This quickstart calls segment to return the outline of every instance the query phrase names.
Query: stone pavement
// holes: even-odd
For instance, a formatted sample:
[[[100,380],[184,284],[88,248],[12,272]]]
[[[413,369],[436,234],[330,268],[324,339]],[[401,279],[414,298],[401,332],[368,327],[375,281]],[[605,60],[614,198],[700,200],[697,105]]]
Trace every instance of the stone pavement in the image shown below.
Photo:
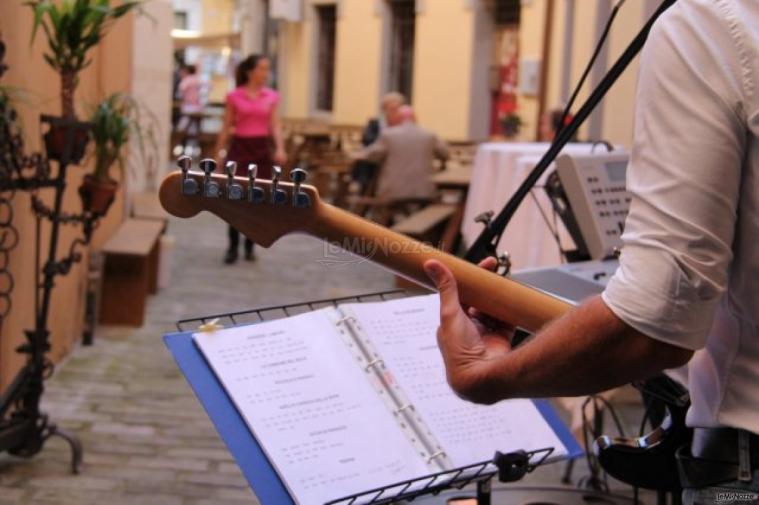
[[[258,503],[163,344],[161,335],[172,330],[177,319],[289,302],[366,293],[394,288],[391,275],[367,263],[352,265],[340,271],[321,265],[325,247],[308,237],[288,237],[269,250],[257,248],[258,260],[254,263],[241,262],[231,267],[220,264],[226,244],[226,227],[210,215],[201,215],[191,220],[171,220],[169,233],[178,239],[174,254],[172,284],[150,300],[146,325],[141,329],[99,328],[94,346],[77,348],[48,382],[42,407],[58,425],[79,435],[85,447],[83,472],[76,477],[69,473],[69,448],[62,439],[51,439],[41,453],[27,461],[0,454],[0,505],[20,504],[61,505],[75,504],[206,505],[249,505]],[[529,482],[558,484],[559,465],[535,473]]]

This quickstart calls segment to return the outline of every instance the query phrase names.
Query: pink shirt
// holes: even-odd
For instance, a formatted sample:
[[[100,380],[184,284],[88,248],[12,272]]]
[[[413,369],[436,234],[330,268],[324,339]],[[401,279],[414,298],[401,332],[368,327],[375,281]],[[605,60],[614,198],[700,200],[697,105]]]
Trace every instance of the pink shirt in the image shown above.
[[[232,107],[234,114],[234,127],[236,136],[247,137],[267,137],[271,135],[271,118],[275,108],[279,101],[279,94],[273,89],[266,87],[262,88],[254,98],[244,87],[238,87],[227,95],[226,100],[228,105]]]
[[[202,85],[200,78],[196,75],[188,75],[181,80],[179,84],[179,90],[182,101],[182,107],[188,109],[197,109],[201,107],[200,93]]]

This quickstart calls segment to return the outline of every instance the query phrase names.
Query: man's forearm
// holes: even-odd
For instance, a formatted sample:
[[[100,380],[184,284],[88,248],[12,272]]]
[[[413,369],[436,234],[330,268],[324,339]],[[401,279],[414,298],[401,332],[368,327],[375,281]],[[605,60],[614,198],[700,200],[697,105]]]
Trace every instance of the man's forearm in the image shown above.
[[[625,324],[607,307],[600,297],[595,297],[543,329],[531,340],[492,363],[486,384],[481,384],[474,400],[489,403],[505,398],[585,395],[594,393],[654,375],[664,370],[682,365],[691,358],[691,351],[652,339]]]

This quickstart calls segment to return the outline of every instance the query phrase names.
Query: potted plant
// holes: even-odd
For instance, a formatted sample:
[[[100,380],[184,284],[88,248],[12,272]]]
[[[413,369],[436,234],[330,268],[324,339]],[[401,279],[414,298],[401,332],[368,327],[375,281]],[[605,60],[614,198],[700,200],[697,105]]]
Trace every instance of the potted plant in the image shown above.
[[[91,126],[90,132],[93,143],[94,172],[86,175],[79,190],[84,209],[100,216],[105,214],[114,200],[119,184],[119,180],[123,180],[126,171],[125,148],[130,141],[137,142],[137,162],[148,164],[146,152],[146,144],[156,153],[157,147],[153,133],[156,123],[155,118],[150,113],[146,116],[143,110],[133,98],[125,94],[117,93],[106,98],[94,108],[89,118]],[[115,167],[120,169],[121,174],[118,180],[113,178],[110,171]]]
[[[520,116],[512,112],[507,115],[501,119],[501,126],[503,134],[508,138],[513,138],[517,136],[521,128],[524,124]]]
[[[35,13],[31,39],[32,44],[41,26],[47,40],[49,51],[44,54],[45,61],[60,75],[60,95],[63,118],[73,122],[76,118],[74,103],[74,94],[79,81],[79,73],[92,62],[88,56],[89,50],[98,45],[116,20],[142,4],[142,0],[122,0],[115,6],[111,0],[32,0],[25,3]],[[61,160],[64,151],[65,135],[68,126],[52,127],[45,137],[46,147],[50,158]],[[83,156],[87,139],[86,132],[76,129],[68,161],[78,162]]]

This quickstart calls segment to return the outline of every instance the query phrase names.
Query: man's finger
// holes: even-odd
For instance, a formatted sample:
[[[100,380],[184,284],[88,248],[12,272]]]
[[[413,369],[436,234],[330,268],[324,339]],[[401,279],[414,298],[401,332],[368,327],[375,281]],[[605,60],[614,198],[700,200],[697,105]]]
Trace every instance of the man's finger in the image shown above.
[[[491,271],[495,271],[498,265],[498,261],[495,257],[489,256],[481,261],[478,265],[481,268]]]
[[[440,298],[441,320],[444,325],[447,321],[456,316],[462,309],[460,303],[456,281],[451,271],[441,263],[435,260],[428,260],[424,265],[425,271],[435,285],[440,294]]]

